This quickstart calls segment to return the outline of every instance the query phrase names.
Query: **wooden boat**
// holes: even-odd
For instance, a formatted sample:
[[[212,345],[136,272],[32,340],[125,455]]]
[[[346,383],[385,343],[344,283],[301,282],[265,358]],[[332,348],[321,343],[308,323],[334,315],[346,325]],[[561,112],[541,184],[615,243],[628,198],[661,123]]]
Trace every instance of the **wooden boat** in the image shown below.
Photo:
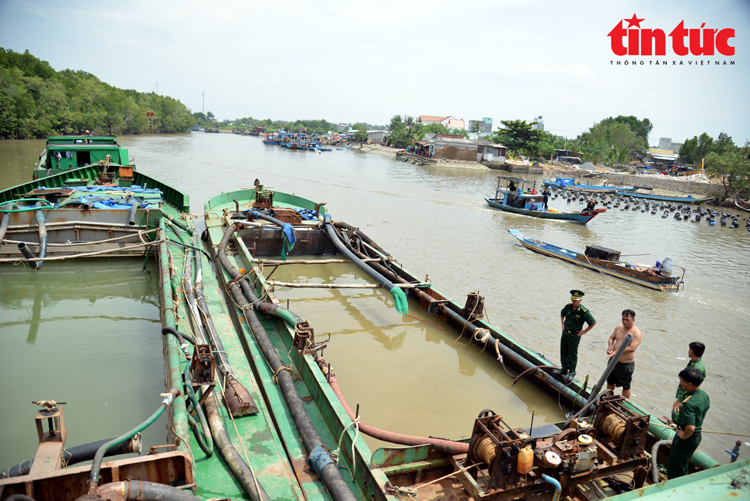
[[[367,433],[382,439],[382,431],[368,425],[350,408],[330,367],[337,359],[324,360],[321,348],[336,341],[316,338],[315,327],[289,309],[276,293],[281,289],[355,287],[379,291],[384,288],[394,295],[392,302],[375,301],[378,310],[392,304],[415,315],[428,315],[438,327],[472,338],[485,338],[496,348],[483,351],[476,345],[475,356],[497,356],[528,376],[555,399],[559,396],[580,408],[590,396],[577,380],[569,382],[551,373],[552,364],[483,320],[483,298],[472,293],[465,305],[459,305],[408,270],[358,228],[332,218],[324,206],[291,194],[268,190],[258,183],[255,189],[226,192],[205,202],[206,237],[218,266],[218,279],[228,292],[234,324],[264,384],[265,393],[278,422],[290,422],[280,387],[291,372],[299,375],[295,383],[301,397],[309,394],[305,406],[325,448],[340,450],[339,464],[354,475],[345,477],[355,499],[398,499],[419,492],[419,499],[515,499],[527,492],[550,499],[555,488],[541,474],[561,481],[571,493],[615,472],[634,471],[636,489],[646,480],[647,455],[645,450],[672,433],[646,412],[621,397],[603,397],[597,401],[597,421],[575,421],[584,427],[575,430],[561,423],[532,430],[514,428],[491,410],[483,411],[473,423],[467,423],[471,438],[457,441],[400,435],[386,432],[387,440],[401,445],[371,451],[358,434]],[[337,272],[330,271],[335,283],[306,282],[310,274],[304,269],[307,264],[345,267]],[[527,444],[536,450],[533,476],[525,477],[516,470],[520,452]],[[613,439],[598,431],[606,419],[622,420],[626,431]],[[544,462],[543,454],[558,451],[568,465],[559,470]],[[583,457],[577,441],[584,429],[595,436]],[[342,283],[340,278],[356,276],[355,269],[365,274],[375,283]],[[716,463],[699,451],[692,460],[707,467]],[[643,498],[666,486],[644,487]],[[293,453],[313,454],[308,444]],[[659,448],[659,458],[663,461],[666,450]],[[272,278],[273,274],[285,276],[284,281]],[[274,374],[279,376],[279,384],[272,383]]]
[[[570,263],[578,265],[657,290],[677,292],[683,285],[684,269],[682,277],[672,276],[671,266],[665,265],[658,267],[623,262],[619,260],[620,252],[597,246],[587,246],[584,253],[573,251],[544,242],[526,237],[519,230],[509,229],[509,233],[521,242],[527,248],[544,255],[558,258]],[[671,263],[668,257],[665,263]]]
[[[735,196],[734,201],[735,205],[739,208],[746,211],[750,211],[750,202],[741,199]]]
[[[555,209],[543,210],[543,196],[537,193],[533,194],[523,190],[523,186],[529,182],[519,178],[499,176],[495,198],[485,198],[486,203],[494,208],[513,213],[546,219],[563,220],[578,222],[586,224],[597,215],[606,212],[605,207],[589,211],[569,212],[560,212]],[[508,181],[508,187],[504,189],[500,187],[503,180]]]
[[[606,194],[613,193],[617,191],[628,191],[633,189],[633,187],[620,187],[601,185],[581,184],[577,184],[573,178],[558,178],[554,181],[546,180],[543,181],[544,185],[553,188],[562,188],[575,191],[588,192],[602,193]]]
[[[713,197],[703,198],[695,198],[690,195],[686,197],[676,197],[655,195],[646,193],[642,193],[626,191],[622,191],[618,189],[616,193],[631,197],[643,199],[654,200],[673,203],[692,204],[700,204],[713,199]]]
[[[59,261],[102,259],[131,260],[156,259],[160,288],[157,294],[161,323],[153,326],[153,339],[160,338],[157,357],[163,356],[166,394],[145,396],[143,401],[133,402],[133,407],[157,408],[152,416],[131,431],[114,429],[116,438],[73,448],[88,440],[79,436],[72,444],[65,427],[64,411],[73,407],[72,419],[88,419],[103,423],[111,418],[106,409],[85,401],[70,401],[66,406],[48,401],[37,414],[19,409],[33,433],[33,420],[37,424],[39,444],[36,454],[31,449],[27,457],[34,459],[16,465],[0,464],[0,500],[22,494],[38,501],[75,500],[88,493],[88,499],[120,499],[129,489],[141,499],[260,499],[258,484],[267,489],[263,499],[330,500],[322,481],[301,471],[305,463],[294,451],[293,436],[281,437],[232,323],[208,259],[201,259],[200,241],[189,215],[189,196],[139,171],[133,166],[114,168],[110,162],[98,162],[89,166],[69,169],[0,192],[0,274],[37,284],[43,292],[45,276],[86,272],[68,265],[59,273]],[[141,453],[140,432],[167,410],[166,428],[159,442],[145,444],[146,455],[122,458],[103,454]],[[109,343],[83,313],[74,317],[78,334],[101,343]],[[109,296],[114,285],[103,276],[86,281],[87,288],[99,287]],[[55,356],[67,363],[86,363],[82,354],[62,351]],[[23,384],[37,392],[44,384],[30,378]],[[145,348],[133,344],[131,356],[140,359]],[[74,463],[93,459],[95,464],[83,467]],[[123,364],[120,356],[112,356],[112,365]],[[25,368],[32,374],[37,368],[31,365]],[[252,455],[243,454],[243,449],[252,449]],[[188,416],[191,405],[196,417]],[[151,302],[153,291],[143,301]]]

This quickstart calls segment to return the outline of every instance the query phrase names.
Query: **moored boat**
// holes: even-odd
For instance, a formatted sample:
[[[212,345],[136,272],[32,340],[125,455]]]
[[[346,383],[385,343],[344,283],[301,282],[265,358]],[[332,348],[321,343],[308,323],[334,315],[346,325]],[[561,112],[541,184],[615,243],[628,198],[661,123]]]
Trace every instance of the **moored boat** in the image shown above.
[[[647,193],[641,193],[629,191],[625,191],[618,189],[616,193],[631,197],[643,199],[653,200],[686,204],[700,204],[712,200],[714,197],[699,198],[695,198],[690,195],[685,197],[665,196],[655,195]]]
[[[586,224],[597,215],[606,212],[605,208],[572,212],[561,212],[554,209],[544,210],[543,195],[538,193],[524,192],[523,187],[528,181],[518,178],[503,176],[498,176],[498,184],[494,198],[485,198],[486,203],[494,208],[513,213],[546,219],[563,220],[578,222]],[[500,188],[503,180],[508,182],[507,188]]]
[[[340,451],[339,463],[353,474],[344,476],[358,499],[392,499],[419,494],[419,499],[516,499],[524,493],[552,497],[557,479],[569,493],[595,489],[591,483],[625,471],[632,472],[636,489],[645,486],[652,446],[673,433],[636,405],[614,396],[598,398],[576,381],[567,381],[549,371],[555,367],[539,354],[497,330],[483,319],[483,298],[472,293],[464,306],[455,303],[426,280],[421,280],[358,228],[332,218],[324,206],[294,195],[269,190],[256,183],[256,189],[229,192],[210,199],[205,206],[207,237],[219,268],[218,278],[230,295],[234,325],[245,339],[248,355],[254,361],[274,410],[286,416],[280,388],[289,371],[299,375],[296,385],[301,395],[310,395],[306,406],[324,447]],[[330,296],[333,290],[355,289],[357,294],[347,294],[345,318],[321,314],[349,332],[351,317],[361,318],[365,306],[378,320],[367,323],[374,337],[380,324],[389,333],[395,328],[380,311],[393,306],[402,314],[408,311],[453,334],[490,345],[486,352],[475,344],[472,357],[496,356],[555,397],[565,399],[579,409],[596,401],[597,418],[583,419],[587,410],[574,419],[530,429],[516,428],[488,409],[466,426],[472,429],[468,439],[450,440],[406,436],[373,428],[349,407],[330,366],[336,362],[335,338],[322,339],[314,333],[322,330],[294,313],[295,304],[302,305],[303,291],[315,289]],[[400,445],[371,451],[358,434],[363,433]],[[308,266],[323,266],[330,283],[323,283],[311,277]],[[692,460],[702,466],[715,466],[715,462],[700,452]],[[520,456],[528,467],[535,474],[527,477],[518,468]],[[329,303],[316,295],[313,307],[319,312]],[[323,358],[322,349],[327,346],[335,353],[329,360]],[[656,453],[661,462],[667,449],[662,446]],[[612,423],[618,423],[618,432],[606,431]],[[308,455],[316,444],[303,444]],[[273,375],[279,375],[279,384],[272,384]],[[615,495],[605,487],[603,496]],[[555,480],[548,484],[542,475]]]
[[[577,184],[573,178],[558,178],[554,181],[544,180],[544,185],[554,188],[560,188],[577,191],[585,192],[606,193],[604,194],[613,193],[616,191],[624,192],[633,190],[635,187],[621,187],[602,185],[581,184]]]
[[[527,248],[544,255],[558,258],[570,263],[591,269],[657,290],[677,292],[683,285],[684,271],[681,277],[673,276],[673,265],[671,259],[667,258],[657,266],[653,266],[624,262],[619,260],[621,252],[598,246],[587,246],[586,250],[582,253],[570,250],[551,244],[527,237],[519,231],[514,229],[508,229],[509,233],[521,242]]]
[[[45,148],[40,155],[40,159],[33,173],[33,179],[39,179],[78,168],[98,163],[106,166],[113,171],[118,170],[118,177],[124,185],[133,180],[128,179],[133,168],[129,163],[128,150],[119,146],[114,136],[86,136],[47,136],[47,142]],[[76,182],[72,178],[70,182]]]

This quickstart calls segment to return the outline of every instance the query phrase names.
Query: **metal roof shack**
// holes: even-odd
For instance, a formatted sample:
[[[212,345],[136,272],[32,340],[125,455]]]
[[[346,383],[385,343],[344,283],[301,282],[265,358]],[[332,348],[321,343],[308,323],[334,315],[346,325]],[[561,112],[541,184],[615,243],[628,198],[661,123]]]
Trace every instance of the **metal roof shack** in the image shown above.
[[[429,151],[431,156],[435,158],[480,162],[484,161],[504,164],[506,156],[507,150],[505,146],[491,142],[466,139],[460,137],[437,134],[425,134],[424,140],[429,142]]]

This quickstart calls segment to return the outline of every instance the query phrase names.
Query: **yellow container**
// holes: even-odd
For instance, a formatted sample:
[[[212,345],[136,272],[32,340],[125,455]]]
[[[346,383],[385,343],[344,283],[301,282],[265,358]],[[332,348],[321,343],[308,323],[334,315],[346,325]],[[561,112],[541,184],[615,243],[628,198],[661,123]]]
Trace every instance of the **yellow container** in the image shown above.
[[[532,471],[533,463],[533,451],[531,446],[527,446],[519,451],[517,469],[519,474],[526,474]]]

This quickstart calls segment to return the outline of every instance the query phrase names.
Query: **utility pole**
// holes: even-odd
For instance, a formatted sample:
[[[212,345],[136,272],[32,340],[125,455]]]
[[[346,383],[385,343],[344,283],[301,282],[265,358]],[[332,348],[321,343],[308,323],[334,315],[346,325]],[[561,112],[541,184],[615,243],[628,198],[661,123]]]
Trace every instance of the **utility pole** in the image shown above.
[[[158,96],[158,82],[156,82],[156,93]]]
[[[205,116],[205,93],[206,92],[202,91],[202,112]]]

